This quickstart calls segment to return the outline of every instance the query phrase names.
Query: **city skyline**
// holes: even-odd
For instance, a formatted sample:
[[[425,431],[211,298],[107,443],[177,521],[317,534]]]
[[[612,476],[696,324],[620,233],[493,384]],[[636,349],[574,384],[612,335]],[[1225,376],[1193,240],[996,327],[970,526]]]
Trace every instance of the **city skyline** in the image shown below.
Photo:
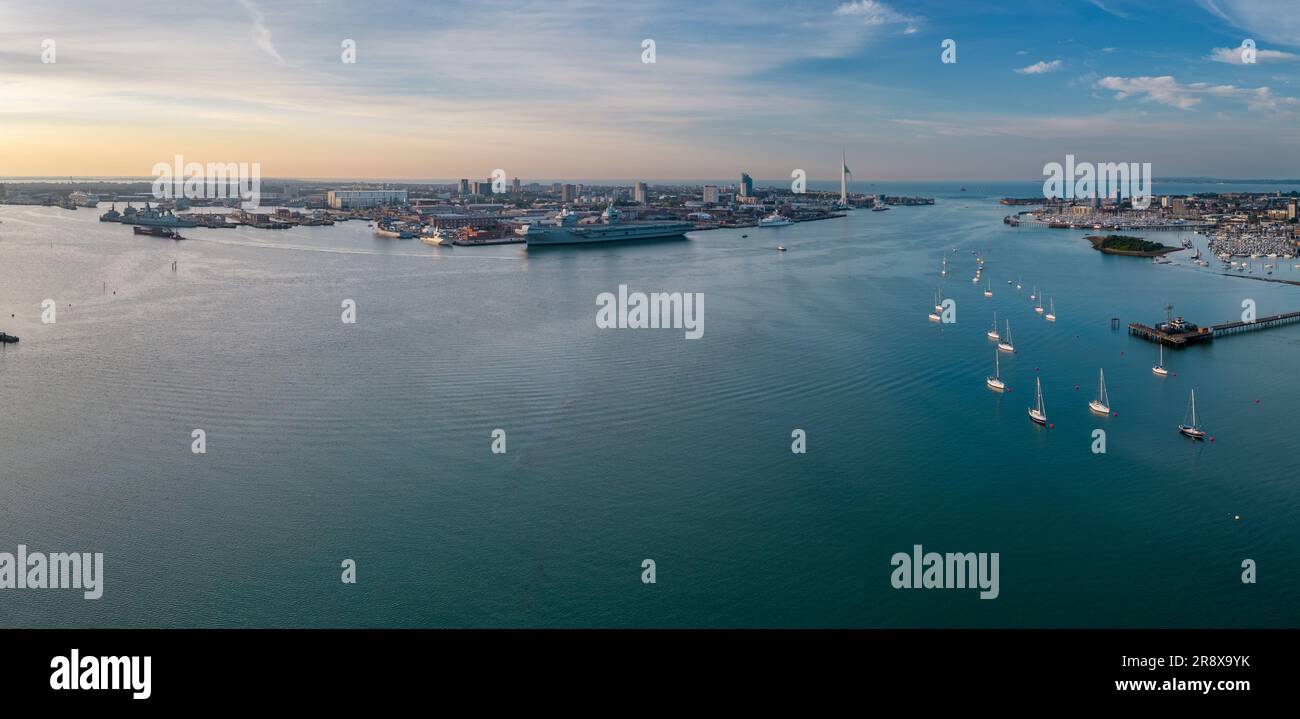
[[[330,2],[243,2],[203,9],[103,3],[0,8],[0,176],[148,176],[153,164],[179,154],[198,162],[259,162],[266,177],[373,180],[483,178],[499,167],[512,177],[598,181],[710,181],[749,175],[777,180],[803,168],[811,180],[833,180],[843,149],[859,180],[1025,180],[1040,176],[1042,165],[1071,154],[1099,161],[1150,161],[1158,177],[1292,178],[1300,154],[1299,19],[1290,3],[1205,0],[1196,3],[1074,2],[1059,7],[955,8],[937,2],[802,1],[759,11],[742,3],[658,4],[652,8],[614,9],[595,3],[447,4],[390,3],[358,10]],[[1257,44],[1257,63],[1242,64],[1236,49],[1248,37]],[[942,42],[956,40],[956,64],[941,63]],[[341,62],[341,43],[355,40],[357,63]],[[655,63],[642,63],[645,38],[655,40]],[[55,63],[41,62],[44,40],[54,40]]]

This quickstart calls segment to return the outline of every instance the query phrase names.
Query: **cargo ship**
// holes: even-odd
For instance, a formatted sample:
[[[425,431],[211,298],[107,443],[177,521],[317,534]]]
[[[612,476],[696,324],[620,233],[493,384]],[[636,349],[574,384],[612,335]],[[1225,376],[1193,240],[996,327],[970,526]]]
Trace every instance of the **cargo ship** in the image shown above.
[[[622,222],[618,211],[611,204],[602,214],[603,223],[579,226],[578,215],[565,208],[557,217],[555,225],[530,224],[523,234],[528,246],[542,245],[579,244],[679,238],[695,228],[692,222]]]

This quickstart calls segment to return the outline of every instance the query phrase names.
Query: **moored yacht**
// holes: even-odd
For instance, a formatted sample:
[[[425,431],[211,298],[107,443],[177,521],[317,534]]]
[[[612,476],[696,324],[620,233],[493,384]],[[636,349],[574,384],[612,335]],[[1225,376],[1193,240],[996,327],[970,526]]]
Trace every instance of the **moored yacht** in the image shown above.
[[[1109,416],[1111,411],[1108,399],[1104,378],[1104,370],[1099,370],[1099,384],[1098,397],[1089,402],[1089,408],[1094,412],[1102,415]]]
[[[1179,432],[1184,435],[1195,440],[1204,440],[1207,434],[1201,427],[1198,419],[1196,407],[1194,389],[1191,389],[1188,412],[1188,416],[1185,416],[1184,422],[1178,426]]]
[[[1028,414],[1031,420],[1036,423],[1042,425],[1047,425],[1047,418],[1041,385],[1041,378],[1036,378],[1036,406],[1028,408]]]
[[[1000,360],[998,352],[995,349],[995,375],[986,378],[986,385],[991,389],[997,391],[1002,391],[1006,389],[1006,385],[1000,377]]]
[[[1001,338],[997,346],[998,349],[1005,352],[1013,353],[1016,351],[1013,343],[1009,323],[1009,319],[1006,322],[1006,333]]]
[[[1158,364],[1152,367],[1152,372],[1159,376],[1164,376],[1168,375],[1168,371],[1163,364],[1163,345],[1159,345],[1159,359]]]

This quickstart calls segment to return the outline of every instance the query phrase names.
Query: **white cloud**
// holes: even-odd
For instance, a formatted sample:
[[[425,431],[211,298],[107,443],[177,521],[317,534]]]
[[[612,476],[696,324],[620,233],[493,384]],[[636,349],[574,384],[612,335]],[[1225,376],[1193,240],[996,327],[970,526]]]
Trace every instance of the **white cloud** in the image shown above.
[[[862,17],[865,25],[872,26],[880,26],[890,24],[905,24],[904,34],[911,34],[918,31],[918,25],[922,22],[923,18],[908,15],[900,12],[878,0],[855,0],[850,2],[844,2],[835,9],[834,14],[840,16],[855,16]]]
[[[249,13],[253,22],[253,35],[258,46],[262,51],[275,59],[283,65],[284,60],[273,44],[271,31],[267,28],[262,11],[250,0],[239,0]]]
[[[1142,101],[1155,103],[1188,110],[1198,105],[1207,97],[1224,99],[1242,102],[1252,111],[1272,113],[1289,113],[1291,108],[1300,107],[1300,100],[1289,97],[1278,97],[1267,87],[1248,88],[1231,85],[1213,85],[1206,83],[1181,84],[1172,76],[1126,78],[1111,76],[1098,80],[1097,87],[1115,92],[1115,99],[1122,100],[1132,97],[1139,97]]]
[[[1054,71],[1063,67],[1063,61],[1062,60],[1040,61],[1026,67],[1014,70],[1016,73],[1029,75],[1036,74],[1042,74]]]
[[[1212,61],[1230,64],[1242,64],[1242,48],[1214,48],[1207,59]],[[1256,49],[1256,62],[1268,61],[1273,62],[1287,62],[1300,61],[1300,55],[1283,51]]]

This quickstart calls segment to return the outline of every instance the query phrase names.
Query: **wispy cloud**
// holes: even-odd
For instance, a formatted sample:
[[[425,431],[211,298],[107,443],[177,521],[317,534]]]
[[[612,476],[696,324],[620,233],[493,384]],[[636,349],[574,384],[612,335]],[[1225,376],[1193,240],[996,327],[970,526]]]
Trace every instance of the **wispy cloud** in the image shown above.
[[[1217,85],[1206,83],[1179,83],[1173,76],[1145,77],[1122,77],[1108,76],[1098,81],[1097,88],[1115,92],[1114,98],[1118,101],[1137,96],[1143,101],[1189,110],[1197,106],[1206,98],[1217,98],[1244,103],[1252,111],[1275,113],[1289,113],[1293,108],[1300,107],[1300,99],[1275,96],[1267,86],[1251,88],[1223,84]]]
[[[923,18],[902,13],[878,0],[855,0],[851,2],[844,2],[835,9],[834,14],[838,16],[853,16],[863,18],[864,25],[873,26],[879,26],[893,24],[904,24],[904,34],[916,33]]]
[[[1031,75],[1048,73],[1062,68],[1064,64],[1060,59],[1049,61],[1040,61],[1031,65],[1014,70],[1019,74]]]
[[[1214,48],[1211,53],[1206,59],[1216,62],[1231,64],[1244,64],[1242,56],[1242,48]],[[1256,62],[1289,62],[1300,61],[1300,54],[1274,50],[1256,49]]]
[[[1096,7],[1107,13],[1122,19],[1128,19],[1128,14],[1121,10],[1110,7],[1100,0],[1089,0],[1090,3]]]
[[[239,0],[248,12],[253,22],[253,33],[256,44],[262,51],[283,65],[285,61],[273,44],[271,32],[265,23],[264,14],[252,0]]]

